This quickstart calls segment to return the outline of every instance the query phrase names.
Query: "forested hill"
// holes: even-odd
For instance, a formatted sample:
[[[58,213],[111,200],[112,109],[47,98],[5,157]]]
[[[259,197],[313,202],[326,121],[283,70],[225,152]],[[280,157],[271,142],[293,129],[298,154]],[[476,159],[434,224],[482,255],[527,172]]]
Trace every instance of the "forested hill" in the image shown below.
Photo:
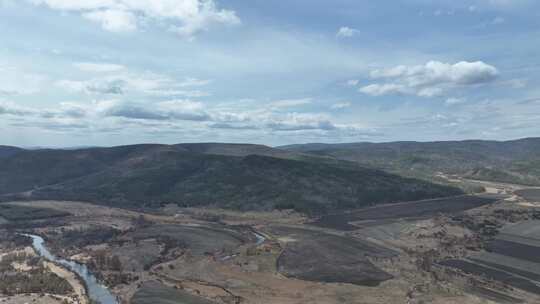
[[[482,141],[478,140],[433,142],[407,142],[373,143],[325,144],[311,144],[284,146],[278,148],[291,152],[302,152],[342,160],[355,162],[364,166],[388,171],[397,174],[422,178],[431,178],[435,173],[457,174],[468,178],[534,185],[540,185],[540,138],[526,138],[512,141]]]
[[[18,152],[22,151],[22,149],[16,147],[8,146],[4,146],[0,145],[0,158],[7,157],[12,155]]]
[[[357,165],[335,165],[326,158],[310,157],[294,152],[278,150],[263,146],[219,144],[187,144],[183,145],[141,145],[73,150],[19,150],[0,158],[0,194],[3,198],[79,200],[123,207],[137,208],[141,207],[154,208],[166,203],[176,203],[182,206],[211,206],[244,210],[269,210],[275,208],[291,208],[308,213],[323,213],[331,210],[353,208],[376,204],[430,198],[460,194],[460,190],[427,182],[398,176],[378,170],[365,168]]]

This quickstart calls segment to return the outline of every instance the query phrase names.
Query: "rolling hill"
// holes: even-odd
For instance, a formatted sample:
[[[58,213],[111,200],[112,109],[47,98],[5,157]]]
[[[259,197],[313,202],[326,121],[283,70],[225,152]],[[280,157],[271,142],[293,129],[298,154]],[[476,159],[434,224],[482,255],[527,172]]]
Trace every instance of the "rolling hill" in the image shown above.
[[[22,150],[0,159],[0,194],[5,199],[42,199],[79,200],[130,208],[155,208],[167,202],[187,206],[208,206],[247,210],[270,210],[276,208],[292,208],[309,214],[324,213],[332,210],[354,208],[376,204],[430,198],[460,194],[460,190],[414,179],[401,177],[378,170],[366,168],[356,165],[347,166],[319,160],[328,158],[304,157],[302,153],[278,150],[262,146],[218,144],[185,144],[181,145],[141,145],[73,150]]]
[[[0,158],[7,157],[12,155],[18,152],[22,151],[22,149],[16,147],[8,146],[1,146],[0,144]]]
[[[435,173],[442,172],[448,174],[455,174],[474,179],[525,184],[526,185],[540,185],[540,138],[526,138],[512,141],[483,141],[477,140],[437,142],[406,142],[372,143],[328,144],[311,144],[284,146],[278,148],[291,152],[299,152],[334,158],[338,160],[349,161],[373,168],[380,169],[401,175],[427,179],[432,179]]]

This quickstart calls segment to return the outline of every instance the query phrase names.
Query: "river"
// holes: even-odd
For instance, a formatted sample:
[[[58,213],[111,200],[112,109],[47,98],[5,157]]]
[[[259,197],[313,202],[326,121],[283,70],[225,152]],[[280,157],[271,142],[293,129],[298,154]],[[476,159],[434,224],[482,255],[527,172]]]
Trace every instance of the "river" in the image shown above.
[[[98,282],[97,278],[89,271],[86,265],[71,261],[59,258],[50,253],[50,252],[45,246],[44,239],[35,235],[25,234],[23,235],[32,238],[34,248],[38,253],[41,256],[48,260],[59,264],[78,274],[84,281],[87,288],[89,298],[101,304],[118,304],[116,297],[104,286]]]
[[[266,239],[263,235],[256,232],[253,232],[253,233],[255,236],[257,240],[256,242],[256,246],[258,246],[262,244],[266,241]]]

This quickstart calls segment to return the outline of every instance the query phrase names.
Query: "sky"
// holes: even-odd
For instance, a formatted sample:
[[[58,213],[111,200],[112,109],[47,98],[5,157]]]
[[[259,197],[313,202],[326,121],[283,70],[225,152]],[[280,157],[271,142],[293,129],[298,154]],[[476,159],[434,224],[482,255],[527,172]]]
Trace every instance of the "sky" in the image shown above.
[[[30,147],[108,146],[141,143],[234,142],[280,145],[315,142],[380,142],[404,140],[427,141],[474,139],[504,140],[540,136],[540,1],[530,0],[331,0],[0,0],[0,144]]]

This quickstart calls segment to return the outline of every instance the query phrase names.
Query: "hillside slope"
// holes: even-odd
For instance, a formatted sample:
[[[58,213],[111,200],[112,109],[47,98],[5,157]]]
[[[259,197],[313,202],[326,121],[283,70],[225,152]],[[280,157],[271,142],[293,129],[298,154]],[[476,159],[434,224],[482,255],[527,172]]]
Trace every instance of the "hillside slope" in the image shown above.
[[[7,157],[12,155],[23,150],[19,148],[10,146],[4,146],[0,145],[0,158]]]
[[[424,178],[430,178],[439,171],[448,174],[458,174],[469,178],[534,185],[540,185],[540,138],[528,138],[512,141],[481,141],[477,140],[438,142],[408,142],[374,143],[326,144],[313,144],[284,146],[278,148],[291,152],[311,153],[316,155],[330,157],[340,160],[350,161],[374,168],[381,169],[402,175]]]
[[[180,146],[152,145],[136,145],[123,147],[86,149],[69,151],[63,150],[48,150],[24,151],[0,160],[0,194],[4,194],[5,198],[22,197],[13,193],[25,192],[23,197],[33,199],[81,200],[111,205],[135,208],[142,207],[155,208],[166,202],[176,203],[183,206],[210,206],[248,210],[269,210],[275,208],[291,208],[308,213],[323,213],[331,210],[353,208],[376,204],[437,197],[459,194],[460,190],[413,179],[404,178],[377,170],[353,166],[349,169],[324,163],[278,158],[261,155],[234,156],[198,153]]]

